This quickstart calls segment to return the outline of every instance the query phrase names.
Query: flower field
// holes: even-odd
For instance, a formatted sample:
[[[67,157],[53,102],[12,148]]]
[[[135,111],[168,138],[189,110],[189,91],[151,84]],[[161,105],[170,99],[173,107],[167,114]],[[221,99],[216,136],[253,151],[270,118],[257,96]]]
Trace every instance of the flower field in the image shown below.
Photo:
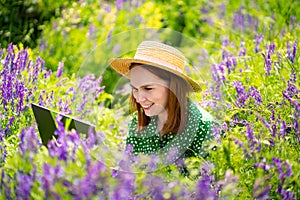
[[[216,0],[210,1],[179,1],[174,5],[158,1],[100,1],[75,1],[61,8],[61,14],[44,25],[36,48],[27,48],[21,43],[2,46],[0,53],[0,199],[300,199],[300,56],[299,49],[300,27],[300,15],[297,1],[262,1],[224,2]],[[191,97],[194,101],[212,114],[220,125],[220,129],[214,129],[216,150],[209,150],[209,158],[191,158],[184,161],[190,176],[183,176],[175,165],[166,165],[156,156],[132,156],[129,149],[125,149],[125,141],[129,116],[127,112],[127,96],[126,87],[116,89],[120,77],[107,69],[101,74],[88,71],[88,63],[94,67],[101,63],[106,67],[108,58],[132,53],[132,44],[136,44],[146,36],[139,33],[148,33],[150,29],[161,33],[170,30],[194,43],[183,45],[182,49],[196,70],[190,69],[190,75],[202,83],[203,91]],[[50,142],[47,147],[42,145],[38,130],[30,107],[30,103],[36,103],[90,122],[96,125],[96,134],[90,133],[85,137],[73,131],[67,131],[58,120],[57,139]],[[106,44],[112,43],[111,52],[99,53],[104,40]],[[104,55],[104,60],[95,59]],[[76,75],[80,72],[86,72],[81,76]],[[122,37],[123,48],[119,46]]]

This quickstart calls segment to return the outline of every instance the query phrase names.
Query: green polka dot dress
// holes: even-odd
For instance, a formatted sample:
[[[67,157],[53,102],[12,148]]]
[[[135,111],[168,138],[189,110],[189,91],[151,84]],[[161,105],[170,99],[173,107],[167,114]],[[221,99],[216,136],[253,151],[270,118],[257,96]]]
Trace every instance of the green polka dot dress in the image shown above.
[[[167,133],[160,138],[159,133],[157,129],[157,116],[153,116],[148,126],[141,131],[137,131],[137,123],[138,121],[136,113],[134,114],[132,119],[129,124],[129,133],[126,140],[126,144],[132,146],[132,153],[137,154],[141,153],[149,155],[154,154],[173,155],[171,156],[174,161],[179,158],[194,157],[207,157],[207,152],[203,147],[203,141],[213,140],[213,135],[212,130],[214,125],[216,125],[215,121],[209,113],[194,103],[190,101],[188,110],[188,114],[187,125],[185,129],[182,133],[178,134]]]

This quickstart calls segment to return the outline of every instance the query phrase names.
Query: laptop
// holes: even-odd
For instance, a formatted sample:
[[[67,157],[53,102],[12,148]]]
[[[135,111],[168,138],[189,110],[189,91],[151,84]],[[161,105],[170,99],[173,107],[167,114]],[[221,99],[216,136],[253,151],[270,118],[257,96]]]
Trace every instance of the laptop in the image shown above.
[[[94,125],[72,117],[52,110],[34,103],[31,103],[31,105],[38,128],[42,142],[43,145],[47,146],[48,142],[54,137],[57,138],[57,135],[55,135],[55,132],[57,128],[57,125],[55,120],[56,116],[60,115],[61,117],[61,121],[66,129],[67,130],[75,129],[79,135],[83,134],[86,135],[91,131],[95,132],[95,127]]]

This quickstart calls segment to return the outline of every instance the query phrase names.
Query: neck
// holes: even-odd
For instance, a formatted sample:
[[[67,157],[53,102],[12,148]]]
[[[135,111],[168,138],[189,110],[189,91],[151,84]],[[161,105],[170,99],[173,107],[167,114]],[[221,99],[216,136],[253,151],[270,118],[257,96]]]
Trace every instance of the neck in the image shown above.
[[[158,126],[158,130],[161,131],[163,129],[165,122],[166,124],[167,118],[168,116],[166,111],[158,115],[158,123],[157,121]]]

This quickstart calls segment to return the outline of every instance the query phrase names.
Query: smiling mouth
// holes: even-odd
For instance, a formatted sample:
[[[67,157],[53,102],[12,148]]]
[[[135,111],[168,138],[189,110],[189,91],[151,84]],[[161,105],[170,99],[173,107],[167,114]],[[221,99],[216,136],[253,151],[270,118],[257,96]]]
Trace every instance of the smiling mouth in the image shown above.
[[[148,109],[153,105],[154,105],[154,103],[152,104],[147,106],[144,106],[142,105],[143,110],[144,109]]]

